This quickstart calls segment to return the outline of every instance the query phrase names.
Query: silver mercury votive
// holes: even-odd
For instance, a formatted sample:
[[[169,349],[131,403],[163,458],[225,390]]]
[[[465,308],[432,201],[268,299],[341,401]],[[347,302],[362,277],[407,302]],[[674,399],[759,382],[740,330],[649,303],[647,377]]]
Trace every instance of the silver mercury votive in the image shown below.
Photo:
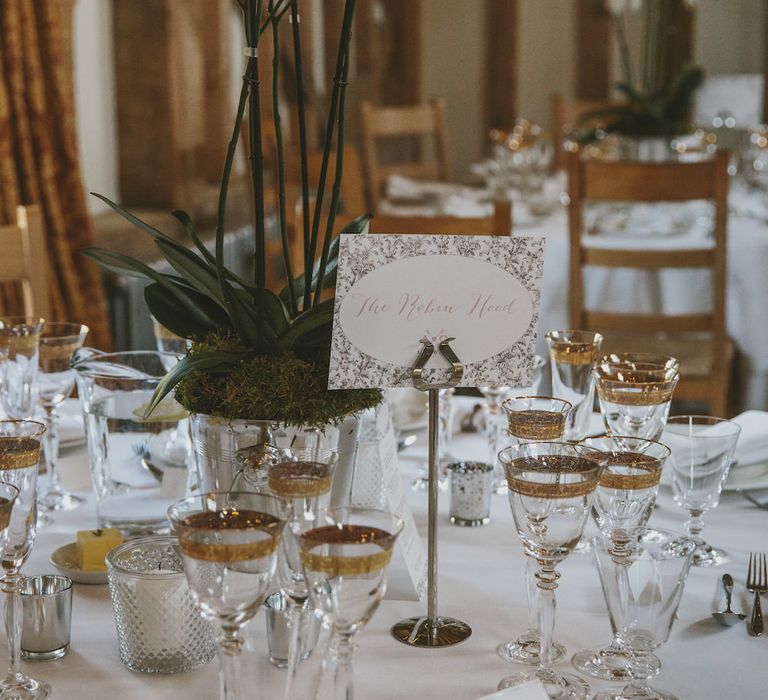
[[[450,474],[451,483],[450,522],[456,525],[472,527],[487,524],[490,520],[490,512],[491,498],[493,491],[493,466],[487,463],[471,461],[450,463],[447,468]]]

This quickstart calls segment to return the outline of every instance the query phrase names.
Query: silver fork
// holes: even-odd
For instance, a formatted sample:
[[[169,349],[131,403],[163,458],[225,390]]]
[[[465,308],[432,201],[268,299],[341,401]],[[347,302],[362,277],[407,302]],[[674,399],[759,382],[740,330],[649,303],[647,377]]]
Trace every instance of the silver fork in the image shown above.
[[[750,553],[746,586],[747,590],[754,593],[754,603],[751,617],[748,624],[748,633],[752,636],[760,636],[763,632],[763,624],[760,597],[761,593],[768,592],[768,567],[766,561],[766,555],[763,553]]]

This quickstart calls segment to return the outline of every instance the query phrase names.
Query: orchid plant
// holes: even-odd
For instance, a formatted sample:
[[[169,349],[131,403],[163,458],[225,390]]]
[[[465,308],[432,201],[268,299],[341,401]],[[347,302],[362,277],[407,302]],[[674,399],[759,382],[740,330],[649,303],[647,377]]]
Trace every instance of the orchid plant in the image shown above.
[[[175,210],[172,214],[182,224],[191,245],[185,245],[145,222],[106,197],[95,195],[144,233],[152,237],[171,269],[167,274],[116,251],[89,247],[84,253],[112,271],[148,281],[144,294],[149,310],[158,321],[179,336],[193,340],[191,351],[168,373],[156,391],[148,413],[172,390],[187,410],[233,418],[266,418],[290,424],[319,426],[342,419],[345,415],[377,404],[382,399],[379,391],[328,391],[327,381],[334,299],[324,299],[322,292],[334,286],[339,242],[335,228],[343,171],[345,94],[349,70],[351,32],[356,0],[345,0],[334,78],[330,99],[319,183],[309,183],[298,0],[238,0],[244,16],[247,60],[231,139],[227,151],[219,196],[214,253],[206,247],[187,212]],[[291,17],[301,175],[303,270],[293,271],[287,221],[284,143],[278,99],[280,84],[279,60],[280,22],[286,17]],[[250,169],[253,199],[255,250],[253,276],[245,280],[224,265],[225,210],[234,157],[246,110],[248,114]],[[272,99],[277,167],[277,213],[265,209],[265,179],[262,148],[262,108],[259,81],[259,42],[268,31],[273,41]],[[275,216],[280,233],[285,280],[283,290],[269,290],[265,283],[265,228],[270,216]],[[365,230],[370,216],[360,216],[341,232],[359,233]],[[330,177],[331,147],[337,149],[328,207],[323,206]],[[310,203],[310,189],[315,191],[314,202]]]

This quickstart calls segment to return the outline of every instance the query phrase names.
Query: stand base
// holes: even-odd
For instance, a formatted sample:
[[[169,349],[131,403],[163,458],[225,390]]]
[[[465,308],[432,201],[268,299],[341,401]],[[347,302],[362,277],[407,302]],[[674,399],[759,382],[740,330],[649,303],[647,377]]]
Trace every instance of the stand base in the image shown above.
[[[410,646],[421,647],[431,647],[436,648],[456,645],[464,641],[471,636],[473,630],[465,623],[453,618],[439,617],[431,623],[428,617],[413,617],[402,621],[394,625],[391,629],[392,635],[399,641]]]

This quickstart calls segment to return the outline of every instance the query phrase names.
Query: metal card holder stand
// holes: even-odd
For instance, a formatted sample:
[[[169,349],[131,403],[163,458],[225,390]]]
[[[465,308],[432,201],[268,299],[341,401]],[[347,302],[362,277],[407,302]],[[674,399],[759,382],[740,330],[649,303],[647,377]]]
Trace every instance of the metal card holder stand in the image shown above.
[[[429,433],[428,458],[428,566],[427,617],[413,617],[400,621],[392,627],[391,632],[398,641],[411,646],[436,648],[455,645],[467,639],[473,631],[467,624],[454,618],[437,616],[437,524],[439,452],[438,445],[439,423],[439,390],[457,386],[463,376],[464,368],[449,344],[455,338],[447,338],[441,341],[437,349],[441,356],[451,365],[452,375],[447,382],[439,384],[427,384],[423,379],[423,371],[427,362],[435,352],[434,344],[424,337],[420,342],[423,346],[412,369],[413,387],[428,393]]]

